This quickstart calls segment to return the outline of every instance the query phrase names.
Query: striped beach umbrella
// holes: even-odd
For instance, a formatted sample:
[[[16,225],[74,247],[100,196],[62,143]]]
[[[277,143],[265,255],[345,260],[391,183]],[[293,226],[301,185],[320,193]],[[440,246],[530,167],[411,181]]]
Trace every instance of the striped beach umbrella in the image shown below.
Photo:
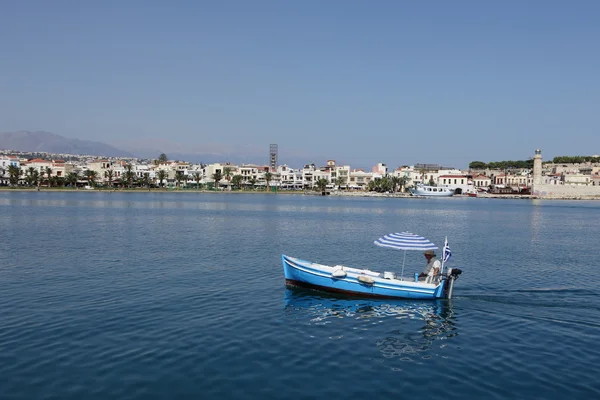
[[[404,250],[404,256],[402,264],[402,268],[401,279],[403,279],[403,275],[406,256],[406,251],[417,250],[421,251],[438,249],[439,248],[427,239],[421,236],[408,232],[402,232],[400,233],[391,233],[384,236],[375,241],[374,244],[378,246],[400,250]]]
[[[375,241],[374,244],[378,246],[402,250],[422,250],[420,251],[437,249],[439,248],[427,239],[421,236],[408,232],[403,232],[399,233],[391,233],[384,236]]]

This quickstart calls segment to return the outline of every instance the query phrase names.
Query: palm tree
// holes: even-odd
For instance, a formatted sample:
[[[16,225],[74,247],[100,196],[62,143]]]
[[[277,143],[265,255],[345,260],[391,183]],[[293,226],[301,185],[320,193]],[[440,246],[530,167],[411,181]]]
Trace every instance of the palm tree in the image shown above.
[[[406,191],[405,190],[406,185],[409,180],[410,179],[406,176],[403,176],[399,178],[400,191],[402,192]]]
[[[96,180],[98,175],[97,171],[93,170],[86,170],[85,174],[88,181],[89,186],[94,187],[95,187],[95,180]]]
[[[51,178],[51,186],[53,186],[60,187],[58,186],[64,187],[65,182],[63,177],[55,176]]]
[[[228,181],[230,181],[232,174],[232,169],[229,167],[225,167],[223,170],[223,177]]]
[[[132,184],[135,177],[135,173],[132,171],[132,167],[133,168],[131,164],[126,164],[125,167],[126,170],[123,175],[124,177],[124,181],[127,182],[127,187],[130,188]]]
[[[111,169],[105,170],[104,177],[108,179],[109,188],[110,187],[112,187],[112,182],[114,175],[114,171]]]
[[[273,176],[274,175],[270,172],[266,172],[264,177],[266,182],[267,187],[267,191],[271,190],[270,189],[270,181],[272,180]]]
[[[9,165],[8,170],[9,177],[9,181],[11,186],[15,186],[18,185],[20,177],[22,173],[21,169],[18,167],[14,165]]]
[[[378,177],[369,181],[368,186],[369,191],[375,191],[379,192],[381,178],[378,178]]]
[[[398,187],[400,183],[400,177],[396,176],[392,176],[390,180],[391,181],[392,191],[392,192],[396,192]]]
[[[234,188],[239,189],[241,188],[241,184],[243,179],[242,175],[234,175],[231,180],[232,186],[234,186]]]
[[[197,189],[201,188],[199,182],[201,178],[201,173],[198,171],[197,171],[193,173],[194,178],[196,182]]]
[[[39,191],[39,188],[42,182],[44,175],[44,169],[40,168],[38,173],[38,171],[37,170],[35,175],[37,178],[35,182],[35,185],[37,185]]]
[[[162,187],[163,187],[163,182],[165,179],[167,175],[167,173],[166,171],[161,169],[157,172],[157,176],[159,180],[159,186]]]
[[[53,171],[52,170],[50,167],[46,167],[45,171],[48,181],[48,187],[50,187],[52,186],[51,182],[51,178],[50,180]]]
[[[77,188],[77,183],[79,179],[79,177],[77,173],[72,172],[68,174],[67,174],[65,178],[66,182],[68,183],[70,187],[73,187]]]
[[[316,183],[317,186],[322,193],[324,193],[326,192],[326,188],[328,183],[327,179],[323,178],[320,178]]]
[[[181,183],[185,176],[184,171],[178,170],[177,169],[175,176],[176,181],[177,183],[177,187],[179,187]]]
[[[346,184],[345,178],[341,177],[337,177],[339,178],[336,178],[335,183],[338,187],[338,191],[342,185]]]
[[[254,189],[257,182],[257,180],[254,176],[249,179],[249,183],[251,184],[252,188],[253,189]]]
[[[212,177],[215,183],[215,187],[218,191],[219,187],[219,183],[222,179],[222,175],[221,171],[217,169],[213,174]]]
[[[39,176],[39,172],[33,167],[28,167],[26,175],[25,180],[29,187],[30,186],[37,185],[38,180]]]
[[[147,171],[146,173],[143,173],[143,175],[140,179],[140,182],[143,187],[145,187],[149,188],[150,184],[150,175]]]

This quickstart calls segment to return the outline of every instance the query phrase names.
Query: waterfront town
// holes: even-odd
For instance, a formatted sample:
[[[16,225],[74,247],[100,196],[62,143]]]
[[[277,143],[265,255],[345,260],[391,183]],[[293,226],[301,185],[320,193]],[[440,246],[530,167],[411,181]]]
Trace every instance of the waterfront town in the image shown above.
[[[358,192],[403,193],[419,184],[451,188],[457,195],[480,191],[499,194],[534,194],[533,185],[539,185],[538,195],[545,197],[597,197],[600,193],[600,162],[563,163],[547,162],[542,164],[541,151],[536,150],[534,160],[529,160],[525,168],[491,168],[485,165],[475,165],[480,168],[459,169],[433,164],[402,165],[392,169],[383,163],[374,164],[370,171],[345,165],[338,165],[335,160],[327,160],[323,165],[307,164],[297,169],[278,162],[277,145],[271,145],[269,149],[269,163],[264,165],[243,164],[237,165],[227,162],[207,164],[168,160],[164,153],[154,160],[147,159],[86,156],[65,154],[33,153],[6,150],[0,151],[0,186],[44,188],[60,187],[93,189],[144,188],[226,190],[304,191],[308,190]]]

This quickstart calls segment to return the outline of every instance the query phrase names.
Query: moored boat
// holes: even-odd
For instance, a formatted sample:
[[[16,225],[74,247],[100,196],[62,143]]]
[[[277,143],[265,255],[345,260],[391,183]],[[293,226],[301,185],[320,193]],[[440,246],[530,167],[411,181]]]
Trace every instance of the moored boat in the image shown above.
[[[419,185],[409,190],[413,196],[421,196],[442,197],[449,197],[454,195],[454,189],[446,187],[429,186],[423,185]]]

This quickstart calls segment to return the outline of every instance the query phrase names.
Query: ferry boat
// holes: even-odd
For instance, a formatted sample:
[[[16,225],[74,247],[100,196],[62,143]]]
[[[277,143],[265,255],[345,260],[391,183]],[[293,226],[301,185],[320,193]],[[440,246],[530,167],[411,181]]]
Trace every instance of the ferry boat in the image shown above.
[[[429,186],[423,185],[419,185],[414,188],[411,188],[410,191],[413,196],[422,196],[449,197],[454,195],[454,189],[446,187]]]

